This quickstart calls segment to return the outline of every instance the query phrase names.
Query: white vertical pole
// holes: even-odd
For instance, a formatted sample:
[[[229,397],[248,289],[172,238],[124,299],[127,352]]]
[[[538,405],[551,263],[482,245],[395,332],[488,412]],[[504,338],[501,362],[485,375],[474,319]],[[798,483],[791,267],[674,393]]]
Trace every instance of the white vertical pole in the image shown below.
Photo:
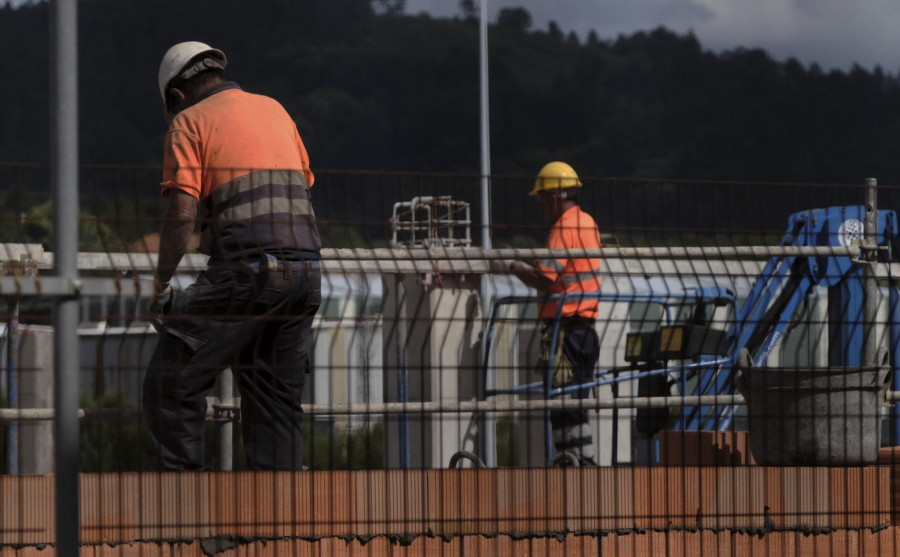
[[[52,0],[50,4],[51,108],[51,184],[53,192],[55,263],[57,276],[68,285],[69,295],[57,297],[54,314],[54,417],[56,495],[55,499],[56,533],[56,556],[77,557],[79,553],[79,431],[78,405],[79,385],[79,356],[77,330],[79,317],[78,282],[78,200],[77,25],[77,0]]]
[[[490,201],[490,147],[488,78],[488,23],[487,0],[481,0],[480,25],[480,94],[481,120],[480,124],[481,134],[481,207],[482,229],[482,248],[487,249],[491,248],[490,226],[491,222]]]
[[[488,39],[488,0],[480,0],[480,84],[481,132],[481,195],[482,247],[487,250],[492,247],[490,231],[491,220],[490,201],[490,150],[489,105]],[[482,421],[482,434],[483,460],[488,467],[496,467],[496,447],[495,416],[487,412]],[[489,273],[482,276],[481,286],[482,314],[486,319],[490,317],[492,294],[492,289]],[[490,390],[495,388],[496,377],[489,365],[483,372],[485,376],[485,387]]]

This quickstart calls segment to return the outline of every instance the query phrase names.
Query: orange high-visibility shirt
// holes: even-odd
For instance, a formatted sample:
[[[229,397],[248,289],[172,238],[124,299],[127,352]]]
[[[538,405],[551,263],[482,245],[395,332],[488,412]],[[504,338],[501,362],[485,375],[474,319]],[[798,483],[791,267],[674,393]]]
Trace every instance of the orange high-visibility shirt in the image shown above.
[[[165,137],[163,189],[178,188],[201,201],[205,199],[216,189],[229,181],[257,170],[273,170],[290,169],[299,171],[305,176],[308,188],[313,186],[314,176],[310,169],[308,155],[295,124],[282,105],[272,98],[246,92],[229,81],[221,88],[175,116]]]
[[[225,82],[211,88],[203,98],[175,116],[165,137],[163,193],[176,188],[198,199],[208,212],[208,219],[203,222],[202,249],[211,256],[210,264],[238,260],[257,261],[268,254],[287,260],[316,260],[321,246],[309,193],[314,181],[307,152],[293,121],[281,104],[269,97],[248,93],[232,82]]]
[[[601,284],[599,273],[603,261],[598,258],[561,258],[550,260],[541,260],[537,268],[540,273],[553,282],[547,293],[552,295],[566,293],[572,295],[571,300],[566,300],[562,308],[561,317],[577,316],[594,319],[598,316],[598,301],[596,297],[581,300],[577,295],[585,293],[599,293]],[[552,227],[546,243],[547,249],[593,249],[600,248],[602,243],[598,227],[591,216],[576,206],[567,210]],[[558,303],[552,302],[539,305],[539,316],[543,319],[551,319],[555,317]]]

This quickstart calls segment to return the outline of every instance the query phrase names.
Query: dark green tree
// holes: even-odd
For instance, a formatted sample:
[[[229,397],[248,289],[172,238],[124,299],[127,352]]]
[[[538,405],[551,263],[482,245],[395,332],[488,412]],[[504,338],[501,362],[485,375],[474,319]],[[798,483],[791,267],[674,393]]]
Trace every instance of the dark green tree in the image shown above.
[[[459,0],[459,7],[464,19],[467,20],[473,20],[478,18],[478,5],[472,0]]]
[[[497,27],[517,32],[524,33],[528,31],[532,24],[532,17],[530,13],[523,8],[502,8],[498,14]]]

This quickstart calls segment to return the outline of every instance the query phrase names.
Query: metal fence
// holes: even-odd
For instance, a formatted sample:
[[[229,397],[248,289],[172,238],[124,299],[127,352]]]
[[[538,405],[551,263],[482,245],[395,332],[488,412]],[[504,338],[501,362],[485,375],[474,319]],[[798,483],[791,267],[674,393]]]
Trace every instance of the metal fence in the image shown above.
[[[0,302],[7,318],[3,333],[2,474],[0,478],[0,549],[25,556],[50,549],[59,555],[313,555],[561,555],[884,555],[900,553],[896,525],[897,423],[893,387],[900,344],[900,296],[896,288],[896,188],[861,184],[768,184],[586,178],[581,204],[599,223],[606,248],[547,253],[538,209],[526,196],[533,177],[317,171],[314,201],[325,246],[323,304],[316,317],[313,365],[302,401],[305,471],[248,472],[240,431],[239,394],[226,371],[219,377],[206,418],[207,461],[213,472],[162,472],[141,417],[141,380],[158,337],[145,312],[160,212],[157,168],[78,167],[76,2],[51,2],[51,165],[0,165]],[[583,385],[555,385],[551,366],[537,366],[543,325],[534,306],[546,300],[502,270],[504,259],[602,257],[598,364]],[[588,466],[555,449],[552,416],[561,411],[586,413],[598,466]],[[204,256],[187,256],[175,286],[184,287],[206,263]],[[490,231],[490,250],[474,245],[475,229]],[[546,329],[558,337],[558,319]],[[589,398],[568,397],[588,388]]]
[[[161,213],[157,168],[81,167],[77,281],[60,277],[45,168],[26,165],[0,165],[0,293],[6,317],[1,378],[5,386],[3,478],[16,513],[26,511],[26,475],[53,473],[59,433],[49,426],[59,406],[53,403],[54,368],[77,369],[82,523],[80,538],[83,544],[210,538],[284,539],[475,534],[542,536],[581,532],[601,546],[608,532],[674,527],[683,535],[699,531],[766,532],[877,528],[893,524],[891,476],[892,451],[898,432],[892,389],[900,334],[900,305],[896,287],[896,187],[881,185],[763,184],[585,178],[581,206],[597,220],[605,242],[600,250],[543,250],[547,229],[529,192],[532,176],[492,176],[490,223],[480,223],[481,176],[318,171],[313,197],[323,241],[323,303],[315,319],[313,366],[304,391],[304,462],[309,471],[281,477],[248,473],[239,426],[240,393],[224,373],[209,400],[207,435],[208,464],[225,475],[210,481],[163,475],[141,418],[141,383],[158,335],[148,322],[146,303],[155,262],[153,244]],[[593,378],[578,386],[554,385],[552,369],[538,366],[541,326],[536,307],[546,299],[503,269],[502,261],[552,258],[602,257],[598,361]],[[599,466],[587,469],[554,447],[551,412],[585,410]],[[49,524],[22,518],[5,524],[3,545],[50,544]],[[72,300],[78,316],[77,349],[53,348],[60,335],[55,300]],[[288,515],[242,521],[240,495],[294,508]],[[206,256],[192,252],[181,265],[175,287],[185,288],[206,264]],[[173,504],[183,489],[198,501],[219,496],[222,515]],[[155,496],[155,509],[134,520],[128,490]],[[494,248],[479,248],[473,230],[488,224]],[[380,505],[416,507],[415,514],[392,516]],[[473,523],[465,523],[465,497],[474,497]],[[554,490],[574,502],[556,513]],[[321,501],[328,489],[358,494]],[[303,492],[322,477],[332,487]],[[309,517],[299,508],[312,500],[319,506]],[[802,392],[801,402],[786,399],[787,392]],[[588,388],[588,399],[565,396]],[[719,542],[704,554],[721,554]],[[655,487],[669,494],[661,504]]]

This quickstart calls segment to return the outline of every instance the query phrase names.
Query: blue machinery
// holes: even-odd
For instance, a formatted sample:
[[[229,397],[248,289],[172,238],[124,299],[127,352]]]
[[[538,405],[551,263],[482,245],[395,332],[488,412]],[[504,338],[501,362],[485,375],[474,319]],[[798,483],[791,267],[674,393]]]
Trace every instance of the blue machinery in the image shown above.
[[[486,388],[485,397],[515,394],[538,394],[550,399],[579,390],[637,380],[639,396],[669,394],[669,377],[679,377],[680,392],[689,395],[734,395],[738,349],[747,347],[756,366],[762,366],[791,326],[792,319],[815,287],[826,287],[828,294],[828,366],[863,366],[864,263],[854,256],[818,255],[777,255],[768,261],[743,304],[737,307],[734,292],[722,287],[702,287],[678,293],[600,293],[592,296],[602,301],[658,303],[664,310],[664,323],[655,331],[628,333],[625,358],[629,365],[597,371],[593,382],[553,389],[551,368],[542,380],[503,389]],[[781,247],[851,247],[863,239],[864,205],[807,210],[791,215]],[[708,429],[726,430],[731,427],[736,407],[684,407],[674,428],[685,430]],[[877,212],[877,240],[880,261],[888,261],[898,256],[898,223],[895,211],[883,210]],[[888,332],[895,385],[900,377],[900,292],[892,279],[889,288]],[[499,309],[505,305],[549,301],[565,297],[532,297],[514,296],[496,300],[486,331],[484,364],[486,371]],[[650,433],[662,428],[669,409],[638,409],[636,427]],[[710,308],[732,306],[734,320],[726,330],[713,327]],[[547,461],[552,462],[553,451],[548,410],[545,414],[545,446]],[[899,444],[900,418],[894,406],[890,428],[893,444]],[[690,309],[687,321],[675,323],[672,310]],[[471,454],[457,453],[451,461],[452,467],[461,455],[482,463]],[[557,314],[552,346],[556,345],[559,323]],[[668,361],[690,362],[669,366]]]

